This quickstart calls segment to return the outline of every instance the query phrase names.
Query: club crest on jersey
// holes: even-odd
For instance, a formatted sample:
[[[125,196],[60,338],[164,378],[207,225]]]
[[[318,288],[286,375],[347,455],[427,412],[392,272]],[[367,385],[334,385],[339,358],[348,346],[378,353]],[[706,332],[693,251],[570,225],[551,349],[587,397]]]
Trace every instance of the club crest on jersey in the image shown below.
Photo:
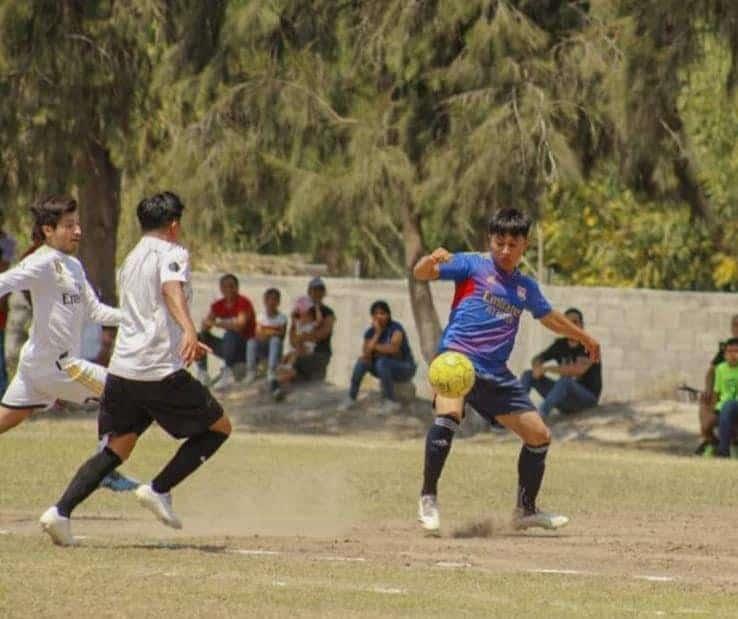
[[[517,295],[520,300],[525,301],[527,297],[527,290],[525,287],[521,286],[517,286]]]
[[[179,271],[181,267],[180,266],[177,262],[171,262],[168,266],[169,270],[174,272],[178,272]]]

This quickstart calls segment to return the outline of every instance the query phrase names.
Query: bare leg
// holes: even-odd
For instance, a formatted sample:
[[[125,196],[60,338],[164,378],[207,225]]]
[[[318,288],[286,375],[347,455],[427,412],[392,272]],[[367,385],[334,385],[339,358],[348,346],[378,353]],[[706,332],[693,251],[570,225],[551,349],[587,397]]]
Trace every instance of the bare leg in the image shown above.
[[[34,409],[12,409],[0,406],[0,434],[1,434],[9,430],[23,422],[32,413]]]

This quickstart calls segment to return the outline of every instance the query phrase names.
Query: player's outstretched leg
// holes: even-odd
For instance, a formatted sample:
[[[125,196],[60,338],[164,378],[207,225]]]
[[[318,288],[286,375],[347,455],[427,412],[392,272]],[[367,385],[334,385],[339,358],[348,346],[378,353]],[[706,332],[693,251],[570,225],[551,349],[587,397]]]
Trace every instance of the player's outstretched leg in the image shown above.
[[[173,457],[149,485],[143,484],[136,489],[135,494],[142,506],[150,510],[162,523],[173,528],[178,529],[182,527],[181,521],[173,511],[170,490],[190,475],[215,453],[227,439],[231,431],[231,425],[228,417],[224,414],[206,431],[192,436],[185,441]]]
[[[518,483],[517,502],[513,518],[513,526],[518,529],[525,529],[535,527],[550,529],[557,529],[566,525],[569,521],[568,517],[538,510],[536,501],[542,482],[545,470],[545,462],[550,441],[550,432],[536,411],[519,414],[498,416],[498,421],[520,436],[524,443],[521,450],[518,462],[519,479]]]
[[[103,450],[88,459],[78,470],[59,501],[41,516],[40,523],[43,530],[50,535],[55,544],[67,546],[75,544],[75,540],[71,532],[70,517],[73,509],[90,495],[99,485],[103,478],[121,464],[122,458],[107,445]],[[131,445],[125,448],[125,457],[129,454],[136,439],[136,435],[128,435],[120,438]]]
[[[436,417],[427,434],[425,448],[423,483],[418,508],[418,519],[424,529],[433,532],[438,531],[440,527],[440,516],[437,498],[437,487],[445,462],[450,451],[454,433],[458,429],[463,407],[463,399],[455,399],[436,397],[435,402]]]
[[[33,409],[22,409],[8,408],[4,406],[0,406],[0,434],[5,432],[20,424],[22,422],[31,414]]]

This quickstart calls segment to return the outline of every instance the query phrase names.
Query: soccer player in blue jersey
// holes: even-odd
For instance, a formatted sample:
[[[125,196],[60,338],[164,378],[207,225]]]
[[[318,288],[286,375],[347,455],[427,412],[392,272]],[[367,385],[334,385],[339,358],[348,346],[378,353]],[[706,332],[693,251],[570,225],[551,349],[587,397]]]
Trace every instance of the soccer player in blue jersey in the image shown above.
[[[522,311],[527,310],[553,332],[582,343],[594,363],[600,360],[600,345],[595,339],[552,308],[542,293],[536,281],[520,272],[518,266],[528,245],[528,237],[531,221],[527,215],[513,208],[504,208],[494,214],[489,225],[490,256],[468,253],[452,254],[442,247],[421,258],[414,268],[414,278],[424,281],[443,279],[456,281],[456,290],[448,323],[440,341],[439,352],[453,350],[467,355],[475,367],[476,379],[474,387],[465,399],[481,416],[491,421],[495,420],[518,435],[523,442],[518,462],[518,493],[512,524],[519,529],[538,527],[556,529],[568,523],[568,517],[537,510],[536,499],[542,482],[550,439],[550,432],[520,383],[506,365],[513,347]],[[434,400],[435,418],[426,438],[424,475],[419,506],[418,519],[426,530],[437,531],[441,525],[437,497],[437,485],[454,436],[463,415],[464,398],[445,398],[437,395]]]

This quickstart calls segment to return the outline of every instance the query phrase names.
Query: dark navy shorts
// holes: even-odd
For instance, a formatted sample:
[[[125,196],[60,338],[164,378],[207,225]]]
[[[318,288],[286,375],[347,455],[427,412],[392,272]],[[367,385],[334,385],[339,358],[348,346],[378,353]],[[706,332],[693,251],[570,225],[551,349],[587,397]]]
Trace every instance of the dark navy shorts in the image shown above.
[[[494,377],[484,377],[477,375],[474,386],[464,401],[470,406],[481,416],[491,422],[497,415],[514,414],[521,414],[525,412],[536,411],[535,406],[519,381],[508,369]]]

